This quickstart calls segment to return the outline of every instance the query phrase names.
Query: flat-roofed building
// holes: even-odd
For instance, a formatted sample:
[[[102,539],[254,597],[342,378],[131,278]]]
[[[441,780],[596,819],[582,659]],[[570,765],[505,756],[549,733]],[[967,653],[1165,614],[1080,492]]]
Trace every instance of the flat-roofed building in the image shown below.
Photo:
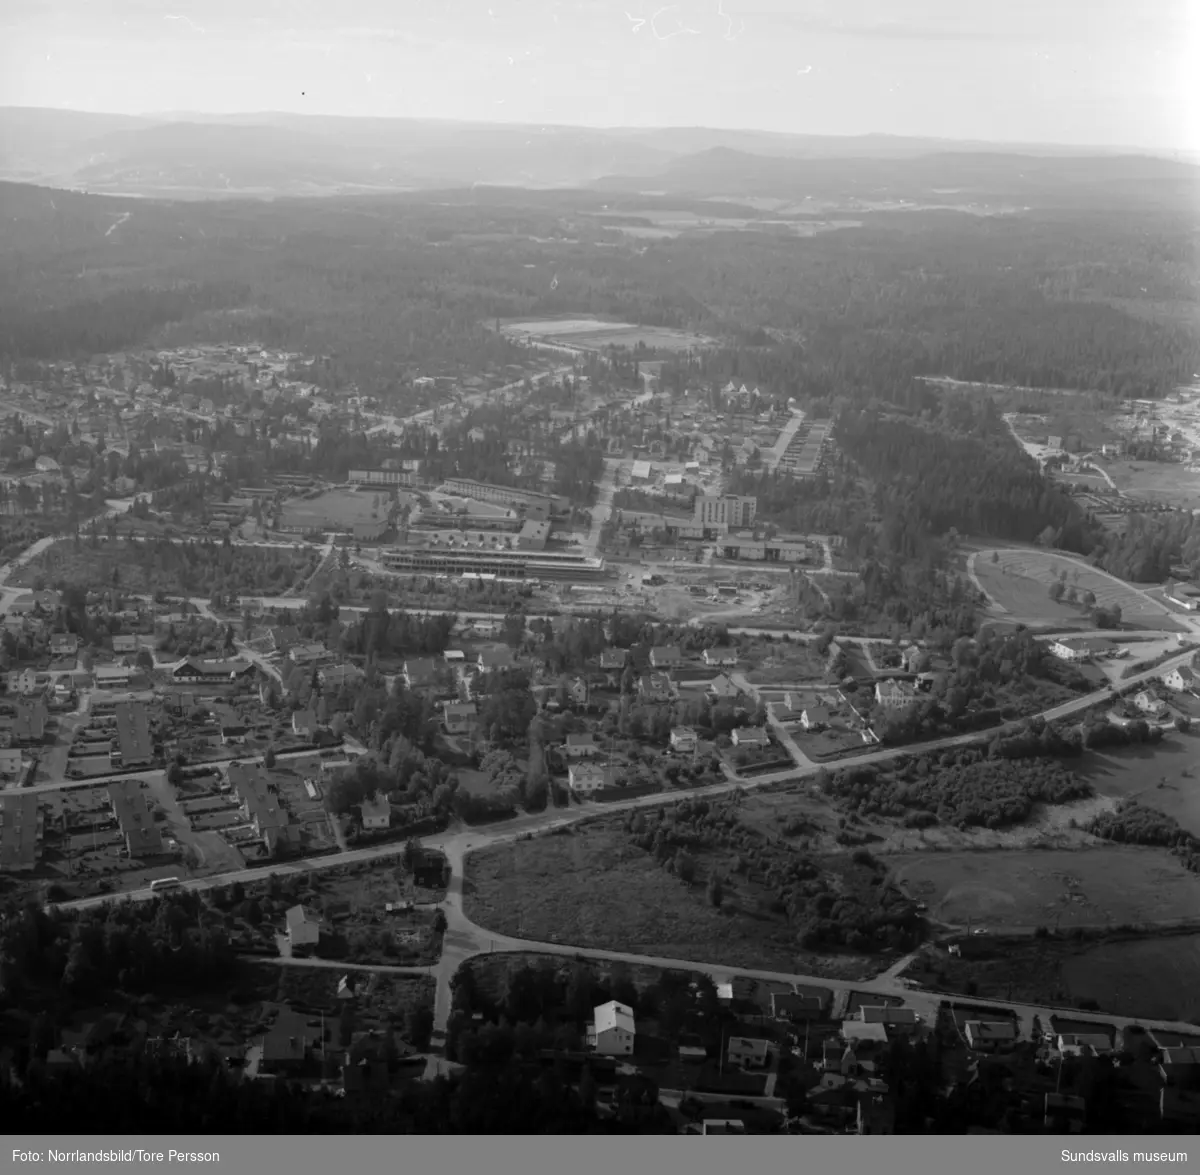
[[[13,792],[0,792],[0,872],[26,872],[35,869],[41,854],[44,829],[44,813],[36,794]]]
[[[121,758],[121,766],[126,769],[145,766],[153,762],[154,752],[148,717],[145,706],[139,702],[125,702],[117,705],[115,712],[118,748]]]
[[[749,529],[753,524],[757,509],[757,498],[752,496],[724,495],[698,495],[695,500],[693,523],[707,531],[725,533],[732,529]]]
[[[109,785],[108,794],[111,808],[120,828],[129,856],[134,859],[160,855],[164,850],[162,838],[154,822],[153,815],[138,783],[133,781],[123,781]]]
[[[550,514],[564,513],[570,508],[568,499],[560,495],[545,494],[540,492],[479,482],[472,479],[453,477],[443,483],[442,489],[447,493],[478,500],[516,506],[527,506],[533,504],[543,504]]]
[[[241,808],[268,850],[272,852],[282,845],[298,843],[300,828],[292,824],[287,810],[281,805],[277,792],[263,769],[259,765],[232,764],[228,772],[228,779],[240,802]]]
[[[48,709],[41,700],[33,702],[18,701],[12,727],[12,742],[18,746],[39,744],[44,741],[46,723],[48,719]]]
[[[506,550],[458,550],[427,547],[402,547],[382,550],[380,560],[389,570],[400,573],[487,579],[593,581],[607,578],[607,570],[603,559],[570,552]]]
[[[517,547],[522,550],[539,551],[544,551],[550,534],[550,522],[544,521],[525,520],[517,537]]]

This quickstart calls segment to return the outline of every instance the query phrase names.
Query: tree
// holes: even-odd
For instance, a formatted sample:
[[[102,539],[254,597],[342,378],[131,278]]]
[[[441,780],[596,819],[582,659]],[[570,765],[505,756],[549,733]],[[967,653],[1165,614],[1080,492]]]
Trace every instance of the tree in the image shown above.
[[[674,871],[678,877],[690,886],[694,880],[696,868],[695,860],[681,848],[674,857]]]
[[[427,1004],[421,1004],[409,1009],[406,1019],[406,1029],[410,1042],[417,1050],[422,1051],[428,1048],[430,1043],[434,1026],[434,1015],[432,1010]]]
[[[405,845],[402,856],[402,862],[404,869],[410,873],[414,872],[423,855],[421,843],[417,837],[409,837]]]
[[[718,908],[722,905],[724,894],[723,888],[718,877],[714,874],[709,880],[707,888],[707,896],[710,903],[714,908]]]
[[[1048,592],[1050,599],[1057,603],[1061,601],[1064,595],[1065,589],[1061,580],[1056,579],[1049,584]]]
[[[263,766],[269,770],[274,768],[276,764],[276,755],[273,747],[268,747],[264,753],[263,758]]]

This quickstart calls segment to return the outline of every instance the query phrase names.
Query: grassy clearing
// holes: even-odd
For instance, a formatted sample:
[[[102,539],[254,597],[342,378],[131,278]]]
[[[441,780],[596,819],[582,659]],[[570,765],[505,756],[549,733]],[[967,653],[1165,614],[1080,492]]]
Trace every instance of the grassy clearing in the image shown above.
[[[1200,876],[1188,872],[1179,861],[1161,850],[1132,847],[1105,846],[1078,850],[974,853],[935,853],[897,860],[896,879],[913,899],[927,901],[932,918],[953,925],[973,924],[1003,929],[1050,927],[1141,925],[1190,919],[1200,915]]]
[[[1064,961],[1061,974],[1074,997],[1095,1000],[1101,1008],[1114,1014],[1172,1020],[1200,1021],[1200,936],[1188,935],[1138,941],[1107,943],[1076,954]]]
[[[321,1008],[334,1015],[341,1009],[336,990],[342,974],[335,970],[268,964],[248,964],[241,978],[239,995],[248,996],[261,1004],[285,1004],[295,1007]],[[383,1028],[390,1024],[402,1029],[408,1010],[421,1006],[433,1007],[436,983],[431,977],[376,974],[369,979],[365,974],[356,1002],[355,1021],[359,1029]]]
[[[1164,607],[1151,604],[1139,593],[1115,578],[1050,552],[1025,549],[999,549],[980,552],[974,562],[974,570],[987,593],[1011,615],[1052,623],[1063,622],[1070,618],[1077,622],[1087,619],[1082,609],[1068,604],[1055,604],[1048,595],[1050,583],[1065,571],[1067,589],[1074,588],[1081,597],[1086,590],[1094,593],[1098,606],[1120,606],[1124,623],[1140,627],[1179,631],[1179,626]],[[993,563],[992,554],[999,556]]]
[[[387,491],[359,492],[336,490],[323,493],[313,498],[293,498],[284,503],[279,517],[283,526],[301,526],[312,529],[347,527],[387,518],[391,500]]]
[[[1200,836],[1200,769],[1197,765],[1200,748],[1200,734],[1176,734],[1153,747],[1130,747],[1111,752],[1089,754],[1075,770],[1090,782],[1098,794],[1118,800],[1131,800],[1169,815],[1193,835]]]
[[[996,999],[1035,1004],[1073,1005],[1114,1015],[1169,1020],[1194,1020],[1200,1016],[1200,935],[1174,935],[1158,938],[1110,940],[1095,946],[1056,939],[1000,940],[989,943],[973,942],[970,957],[957,958],[927,949],[905,973],[906,977],[931,988],[986,999]]]
[[[655,862],[653,855],[632,844],[619,817],[576,826],[569,835],[554,835],[492,848],[468,858],[464,891],[466,915],[474,922],[508,936],[738,967],[788,972],[873,974],[880,965],[860,956],[824,956],[801,952],[784,913],[772,911],[767,891],[731,871],[720,910],[709,902],[703,884],[687,884]],[[695,853],[701,877],[710,869],[732,866],[721,854]]]
[[[1200,474],[1174,462],[1160,462],[1140,461],[1130,462],[1116,461],[1107,465],[1106,469],[1119,489],[1128,496],[1157,504],[1164,504],[1183,509],[1200,508]]]

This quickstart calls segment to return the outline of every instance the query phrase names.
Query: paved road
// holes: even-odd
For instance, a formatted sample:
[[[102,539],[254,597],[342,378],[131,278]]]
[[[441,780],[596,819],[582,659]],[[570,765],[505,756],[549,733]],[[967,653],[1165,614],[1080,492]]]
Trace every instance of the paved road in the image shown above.
[[[763,454],[765,464],[772,472],[776,470],[791,441],[806,418],[806,414],[800,409],[792,408],[792,414],[782,429],[773,446]]]
[[[1045,1023],[1052,1014],[1077,1015],[1076,1010],[991,999],[973,1001],[954,994],[914,988],[898,977],[915,956],[907,955],[870,980],[831,979],[824,976],[699,962],[693,960],[517,938],[492,932],[471,922],[463,910],[462,883],[465,854],[477,846],[461,832],[446,844],[453,871],[450,888],[441,906],[447,919],[442,958],[435,969],[360,966],[354,969],[403,974],[433,974],[436,979],[433,1048],[442,1048],[452,1005],[451,979],[465,961],[484,954],[514,952],[613,962],[706,974],[715,984],[728,983],[737,977],[788,984],[821,987],[844,999],[852,992],[900,998],[929,1024],[933,1022],[943,1001],[966,1004],[977,1002],[1009,1009],[1019,1018],[1024,1038],[1032,1038],[1034,1017]],[[1183,1022],[1140,1019],[1104,1015],[1100,1018],[1119,1027],[1134,1023],[1167,1030],[1195,1031],[1195,1026]],[[335,961],[287,960],[287,965],[324,967],[331,970],[348,969]]]
[[[463,397],[462,404],[467,407],[477,406],[513,391],[523,388],[527,379],[532,384],[536,386],[550,379],[568,374],[574,371],[574,364],[567,364],[532,375],[499,387]],[[406,417],[376,417],[382,422],[368,430],[368,434],[377,434],[381,432],[397,433],[412,425],[431,423],[439,410],[430,408]]]
[[[747,792],[785,782],[795,782],[811,776],[818,767],[800,767],[743,780],[730,780],[680,792],[654,793],[603,804],[594,803],[574,804],[567,808],[520,815],[502,825],[474,830],[460,829],[422,839],[424,844],[452,855],[468,844],[475,849],[507,842],[530,833],[562,827],[587,818],[639,808],[668,806],[690,799],[719,797],[740,789]],[[405,845],[397,842],[357,849],[335,855],[309,858],[189,880],[184,888],[202,890],[238,881],[245,883],[267,879],[273,873],[284,875],[317,871],[352,864],[386,859],[403,853]],[[857,755],[846,762],[856,765],[882,763],[901,756],[953,748],[988,739],[992,730],[951,736],[917,744],[880,748]],[[1110,699],[1110,690],[1103,689],[1069,701],[1040,714],[1047,721],[1060,721]],[[1192,652],[1186,652],[1121,683],[1123,688],[1132,687],[1191,661]],[[125,894],[100,896],[63,903],[68,908],[87,908],[118,899],[145,900],[153,895],[148,889]]]
[[[615,491],[615,476],[621,464],[621,460],[614,458],[606,458],[604,472],[597,488],[597,500],[591,511],[591,522],[588,535],[581,545],[585,553],[594,557],[598,550],[602,528],[612,513],[612,504]]]

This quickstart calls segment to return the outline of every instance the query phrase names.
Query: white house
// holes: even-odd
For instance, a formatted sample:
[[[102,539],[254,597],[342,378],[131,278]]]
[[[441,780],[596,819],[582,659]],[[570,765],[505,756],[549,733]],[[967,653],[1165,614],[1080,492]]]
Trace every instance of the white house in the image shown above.
[[[1103,658],[1119,656],[1122,651],[1122,647],[1101,638],[1067,638],[1052,641],[1049,646],[1051,654],[1065,661],[1082,662],[1094,658]]]
[[[670,745],[672,750],[685,754],[695,753],[698,745],[698,737],[695,731],[689,727],[674,727],[670,735]]]
[[[888,709],[900,709],[915,701],[915,692],[907,683],[890,680],[877,682],[875,689],[875,699],[877,704]]]
[[[1087,1034],[1058,1034],[1055,1050],[1063,1057],[1072,1056],[1081,1057],[1090,1055],[1101,1056],[1111,1055],[1113,1051],[1113,1043],[1107,1035],[1096,1033]]]
[[[568,734],[563,747],[563,751],[568,760],[577,760],[589,758],[598,753],[598,749],[591,732]]]
[[[363,829],[368,831],[386,829],[390,826],[391,814],[391,805],[385,796],[376,795],[363,800],[361,804],[361,820]]]
[[[682,655],[680,649],[676,646],[657,646],[650,649],[649,660],[651,667],[655,669],[672,668],[676,667],[682,662]]]
[[[731,740],[734,746],[758,747],[763,748],[769,746],[770,738],[766,730],[761,727],[742,727],[734,729],[731,733]]]
[[[0,776],[13,779],[21,773],[22,765],[22,751],[18,748],[0,749]]]
[[[588,1045],[598,1053],[605,1056],[633,1055],[636,1032],[633,1009],[614,1000],[594,1008],[593,1022],[588,1031]]]
[[[1007,1021],[968,1021],[964,1027],[964,1034],[969,1048],[976,1051],[987,1050],[1014,1043],[1017,1037],[1017,1030],[1015,1022]]]
[[[1049,646],[1050,652],[1056,657],[1065,661],[1087,661],[1091,654],[1086,642],[1079,638],[1053,640]]]
[[[1190,611],[1200,609],[1200,589],[1192,584],[1180,584],[1176,583],[1168,593],[1171,599]]]
[[[616,769],[585,760],[571,764],[568,769],[568,786],[570,791],[578,797],[585,797],[605,788],[617,786],[620,778]]]
[[[738,658],[736,649],[729,647],[718,647],[703,650],[702,657],[705,665],[712,667],[732,667],[737,665]]]
[[[1177,692],[1196,692],[1200,678],[1193,669],[1187,666],[1181,666],[1172,670],[1161,678],[1162,682],[1170,689]]]
[[[319,942],[322,926],[322,921],[319,915],[301,905],[295,905],[285,913],[288,938],[292,946],[314,946]]]
[[[1132,700],[1136,708],[1143,713],[1156,718],[1161,716],[1166,711],[1167,707],[1165,703],[1147,690],[1143,690],[1134,695]]]
[[[121,688],[130,684],[134,671],[127,666],[115,665],[105,665],[94,668],[94,677],[96,688],[103,689]]]
[[[768,1063],[769,1047],[767,1040],[733,1036],[727,1041],[727,1060],[729,1064],[747,1068],[762,1068]]]

